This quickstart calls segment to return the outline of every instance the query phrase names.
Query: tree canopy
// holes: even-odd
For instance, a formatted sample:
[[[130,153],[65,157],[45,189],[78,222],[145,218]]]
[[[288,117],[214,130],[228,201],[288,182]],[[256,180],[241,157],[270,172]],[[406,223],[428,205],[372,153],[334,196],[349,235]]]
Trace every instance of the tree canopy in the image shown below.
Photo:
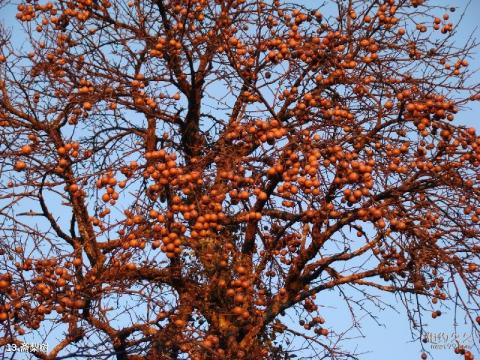
[[[480,86],[472,81],[468,59],[476,44],[472,38],[459,43],[453,17],[456,9],[421,0],[329,0],[324,3],[248,0],[110,0],[48,1],[17,1],[16,30],[12,33],[4,20],[0,35],[0,346],[20,345],[29,338],[49,340],[49,351],[33,350],[30,356],[42,359],[80,358],[93,355],[98,359],[289,359],[293,358],[358,359],[355,349],[342,346],[343,335],[322,310],[322,295],[333,292],[351,316],[352,328],[360,327],[362,314],[373,315],[383,294],[392,293],[405,308],[405,321],[410,321],[423,359],[422,336],[426,322],[441,315],[445,303],[462,310],[478,340],[480,224],[480,136],[454,119],[457,113],[471,102],[480,100]],[[454,351],[466,360],[474,359],[471,352],[459,346]]]

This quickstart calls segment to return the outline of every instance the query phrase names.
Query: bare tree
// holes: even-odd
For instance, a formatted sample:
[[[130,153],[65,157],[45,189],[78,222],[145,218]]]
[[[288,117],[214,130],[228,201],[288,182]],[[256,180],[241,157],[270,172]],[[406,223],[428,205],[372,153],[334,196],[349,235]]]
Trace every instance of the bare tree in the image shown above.
[[[314,9],[283,1],[233,0],[91,0],[42,2],[29,0],[18,4],[17,19],[26,39],[11,34],[5,23],[0,33],[0,347],[19,346],[27,339],[61,339],[47,350],[31,349],[30,356],[42,359],[289,359],[295,357],[322,359],[358,358],[354,350],[340,346],[345,334],[321,311],[322,296],[333,290],[352,316],[352,330],[360,326],[362,314],[377,318],[376,307],[382,306],[383,294],[392,293],[403,303],[415,337],[421,341],[426,317],[439,317],[443,305],[462,310],[472,325],[472,332],[478,340],[479,289],[480,139],[473,129],[455,124],[455,114],[470,102],[480,100],[479,85],[472,82],[467,60],[476,44],[471,38],[459,45],[450,10],[422,0],[330,0]],[[460,347],[454,350],[470,360],[474,355]]]

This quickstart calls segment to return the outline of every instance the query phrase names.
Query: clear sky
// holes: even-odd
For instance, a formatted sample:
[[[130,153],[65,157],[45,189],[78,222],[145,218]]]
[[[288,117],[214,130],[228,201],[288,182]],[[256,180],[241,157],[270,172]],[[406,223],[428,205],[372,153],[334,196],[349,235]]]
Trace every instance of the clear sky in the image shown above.
[[[362,320],[365,339],[358,338],[349,342],[353,347],[357,346],[359,352],[371,351],[359,357],[363,360],[376,360],[386,358],[390,360],[420,359],[420,347],[418,342],[411,342],[410,330],[406,315],[401,305],[396,303],[394,297],[387,298],[394,305],[398,312],[388,308],[377,314],[382,326],[377,325],[374,320],[366,318]],[[432,0],[431,2],[437,4],[452,4],[460,9],[451,18],[458,20],[462,8],[468,7],[464,17],[459,27],[458,40],[462,41],[473,32],[480,38],[480,30],[475,28],[480,25],[480,0]],[[452,344],[453,316],[445,311],[444,315],[434,321],[429,321],[428,331],[443,339],[440,344]],[[476,102],[470,109],[466,109],[460,112],[455,120],[457,124],[464,124],[475,127],[480,131],[480,102]],[[342,323],[349,315],[335,311],[336,304],[334,296],[327,294],[324,301],[326,312],[332,315],[327,317],[331,322],[330,326],[335,327],[335,322]],[[450,349],[432,349],[431,343],[426,343],[425,347],[436,360],[461,359]],[[15,28],[15,9],[7,8],[0,10],[0,20]],[[458,325],[457,334],[463,337],[469,330],[460,316],[457,320]],[[468,59],[472,67],[480,70],[480,52],[477,48],[474,58]],[[477,349],[472,351],[478,360],[480,357],[480,353]],[[476,73],[474,80],[480,81],[480,73]],[[302,3],[312,4],[313,0],[302,1]]]

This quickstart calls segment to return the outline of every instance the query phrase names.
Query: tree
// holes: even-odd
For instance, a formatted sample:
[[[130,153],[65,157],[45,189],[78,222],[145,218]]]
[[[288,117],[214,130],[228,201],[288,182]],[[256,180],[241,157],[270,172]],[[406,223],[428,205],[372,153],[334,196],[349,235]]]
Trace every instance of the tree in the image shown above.
[[[444,303],[463,310],[478,337],[479,292],[480,140],[474,129],[455,124],[455,114],[470,102],[480,100],[479,85],[469,83],[468,57],[476,44],[471,39],[459,47],[450,15],[455,9],[435,6],[424,0],[329,1],[316,9],[284,1],[232,0],[91,0],[42,2],[27,0],[16,5],[25,43],[3,26],[0,37],[1,236],[0,243],[0,345],[20,344],[31,335],[45,340],[49,334],[63,335],[48,351],[34,350],[30,355],[42,359],[95,357],[102,359],[289,359],[295,356],[336,359],[357,358],[353,350],[341,347],[335,319],[323,318],[322,297],[332,289],[351,311],[353,326],[359,327],[361,313],[374,314],[378,296],[391,292],[405,305],[415,338],[421,340],[426,316],[439,317]],[[458,347],[455,352],[473,360],[471,352]],[[293,351],[298,344],[307,344],[303,350]]]

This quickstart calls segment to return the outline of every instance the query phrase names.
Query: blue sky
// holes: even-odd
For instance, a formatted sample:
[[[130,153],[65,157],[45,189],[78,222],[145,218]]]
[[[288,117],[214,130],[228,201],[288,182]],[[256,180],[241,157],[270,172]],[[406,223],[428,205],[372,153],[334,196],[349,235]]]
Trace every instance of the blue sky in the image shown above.
[[[411,342],[410,328],[401,304],[397,303],[394,297],[387,294],[386,298],[399,312],[390,309],[386,309],[377,314],[382,325],[376,324],[374,320],[366,318],[362,320],[364,339],[358,338],[350,341],[351,346],[358,346],[357,352],[369,352],[361,356],[361,360],[375,360],[387,357],[391,360],[420,359],[420,348],[418,342]],[[480,39],[480,30],[475,28],[480,25],[478,18],[480,14],[480,0],[472,0],[469,5],[462,21],[459,26],[458,41],[465,40],[473,31]],[[443,339],[443,343],[451,344],[453,328],[452,323],[454,322],[452,313],[445,312],[445,314],[434,321],[429,321],[428,331]],[[455,123],[476,127],[480,132],[480,102],[476,102],[470,109],[462,110],[457,116]],[[337,303],[334,296],[326,295],[324,300],[325,312],[330,313],[328,317],[331,326],[335,327],[337,320],[340,325],[347,319],[348,314],[343,313],[336,308]],[[454,355],[452,349],[432,349],[431,343],[424,344],[435,360],[443,360],[459,358]],[[442,4],[453,4],[460,9],[451,17],[456,21],[462,9],[468,5],[469,1],[465,0],[438,0],[431,3]],[[4,21],[9,25],[14,26],[15,9],[8,8],[0,10],[0,20]],[[469,327],[465,325],[461,316],[457,320],[458,325],[457,334],[462,336],[469,331]],[[473,58],[469,59],[471,66],[476,69],[480,69],[480,52],[477,48]],[[480,72],[472,80],[480,81]],[[477,350],[472,350],[478,359],[480,354]],[[312,1],[302,1],[302,3],[312,3]]]

